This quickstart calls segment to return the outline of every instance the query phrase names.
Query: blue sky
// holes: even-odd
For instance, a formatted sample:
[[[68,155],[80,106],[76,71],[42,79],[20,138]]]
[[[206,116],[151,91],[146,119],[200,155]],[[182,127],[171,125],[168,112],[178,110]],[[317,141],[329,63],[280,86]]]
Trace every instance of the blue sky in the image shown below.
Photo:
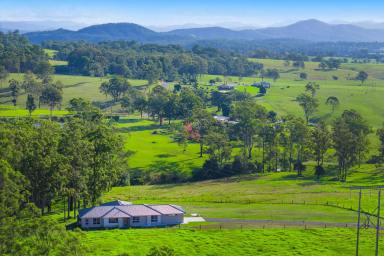
[[[277,25],[289,23],[299,20],[313,18],[329,22],[342,21],[384,21],[384,0],[372,0],[358,1],[348,0],[298,0],[294,1],[286,0],[233,0],[229,1],[223,0],[170,0],[166,1],[158,0],[69,0],[0,0],[0,19],[17,21],[24,20],[50,20],[71,21],[89,24],[112,22],[133,22],[145,25],[159,26],[178,25],[191,23],[196,24],[210,24],[233,23],[258,26]]]

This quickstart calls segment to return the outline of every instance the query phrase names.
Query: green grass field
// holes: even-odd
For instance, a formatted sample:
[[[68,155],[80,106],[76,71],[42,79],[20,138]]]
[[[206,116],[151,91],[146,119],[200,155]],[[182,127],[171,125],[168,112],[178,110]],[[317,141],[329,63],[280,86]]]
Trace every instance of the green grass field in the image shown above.
[[[160,127],[158,122],[140,119],[140,117],[135,117],[133,118],[122,118],[116,126],[126,141],[126,149],[134,152],[134,153],[129,162],[131,168],[145,169],[153,171],[175,170],[189,172],[193,169],[201,166],[205,158],[199,158],[199,146],[196,144],[189,144],[184,153],[183,148],[173,141],[166,129],[167,125]]]
[[[53,75],[53,81],[61,81],[64,87],[63,90],[63,104],[64,108],[65,108],[70,99],[81,97],[90,101],[101,101],[110,100],[111,98],[104,95],[100,93],[99,88],[101,83],[108,80],[108,77],[102,78],[81,76],[57,75]],[[10,74],[6,81],[2,81],[0,84],[0,88],[7,86],[7,81],[11,79],[15,79],[21,81],[23,78],[23,74]],[[26,99],[26,95],[23,94],[18,97],[17,105],[21,108],[24,108]],[[141,86],[146,85],[147,82],[143,80],[129,80],[132,86]]]
[[[218,218],[277,220],[315,221],[334,222],[355,222],[358,196],[356,191],[350,191],[349,186],[366,185],[375,185],[382,184],[384,180],[383,169],[367,165],[357,169],[353,170],[348,182],[342,183],[335,181],[332,173],[318,181],[313,178],[313,171],[306,171],[305,177],[299,178],[293,173],[279,173],[260,175],[253,175],[214,181],[172,185],[135,186],[127,187],[116,187],[104,196],[103,200],[107,201],[119,199],[123,200],[146,203],[157,202],[161,203],[172,202],[184,206],[189,213],[198,213],[205,217]],[[367,211],[375,209],[377,202],[377,195],[372,191],[366,191],[363,196],[364,202],[363,206]]]
[[[174,249],[176,255],[272,255],[280,256],[295,255],[309,255],[313,256],[322,255],[354,255],[355,230],[351,229],[332,229],[312,229],[308,230],[298,229],[265,229],[243,230],[187,230],[169,229],[117,230],[86,232],[81,234],[82,240],[88,249],[89,255],[121,255],[126,252],[129,255],[147,255],[151,247],[158,247],[164,245]],[[374,234],[372,230],[364,230],[362,234],[360,246],[360,255],[374,255]]]

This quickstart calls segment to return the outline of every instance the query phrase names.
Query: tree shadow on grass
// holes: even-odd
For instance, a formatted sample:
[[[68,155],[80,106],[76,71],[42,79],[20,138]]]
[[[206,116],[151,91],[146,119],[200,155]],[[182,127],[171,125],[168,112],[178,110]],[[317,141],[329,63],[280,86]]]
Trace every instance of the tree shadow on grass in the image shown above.
[[[167,158],[174,157],[177,155],[169,154],[160,154],[156,155],[156,157],[161,158]]]
[[[163,127],[158,124],[153,124],[149,125],[142,125],[129,127],[121,128],[116,129],[120,132],[133,132],[146,131],[151,130],[162,129]]]
[[[119,120],[119,124],[126,124],[137,123],[142,121],[145,119],[137,119],[139,118],[131,119],[132,118],[128,119],[123,118]]]

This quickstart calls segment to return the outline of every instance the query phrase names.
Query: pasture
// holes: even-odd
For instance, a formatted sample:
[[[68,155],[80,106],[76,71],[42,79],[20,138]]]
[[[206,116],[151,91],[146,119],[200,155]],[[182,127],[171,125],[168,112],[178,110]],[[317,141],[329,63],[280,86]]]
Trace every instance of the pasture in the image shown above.
[[[173,249],[176,255],[274,255],[278,256],[297,255],[354,255],[354,249],[355,229],[345,229],[331,228],[329,229],[311,229],[307,230],[301,229],[264,229],[242,230],[216,230],[170,229],[115,230],[88,232],[80,233],[81,241],[87,246],[89,255],[147,255],[151,248],[163,246],[167,246]],[[374,232],[371,230],[367,230],[362,233],[360,248],[361,255],[374,255]]]

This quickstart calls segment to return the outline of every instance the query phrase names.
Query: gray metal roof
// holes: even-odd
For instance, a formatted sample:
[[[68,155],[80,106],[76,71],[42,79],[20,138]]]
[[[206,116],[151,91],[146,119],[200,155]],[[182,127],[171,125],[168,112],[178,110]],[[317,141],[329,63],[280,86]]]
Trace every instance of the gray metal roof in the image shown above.
[[[105,218],[127,218],[132,217],[126,213],[115,207],[116,208],[114,208],[102,217]]]
[[[184,211],[171,205],[147,205],[151,208],[162,214],[180,214],[184,213]]]
[[[103,206],[117,206],[128,205],[132,205],[132,203],[130,202],[118,200],[110,202],[108,202],[100,205]]]
[[[158,216],[162,214],[168,214],[166,213],[162,213],[151,207],[146,205],[134,205],[130,205],[108,206],[103,205],[85,209],[79,211],[79,218],[117,218],[122,217],[143,216]],[[168,205],[164,205],[164,209],[168,209],[167,207],[174,208]],[[178,212],[176,213],[180,213],[177,208],[173,209]],[[171,214],[176,214],[175,212]],[[157,205],[160,206],[162,205]]]
[[[113,206],[96,206],[98,207],[93,207],[85,210],[85,211],[80,212],[79,217],[82,218],[100,218],[106,214],[114,208]]]
[[[160,213],[149,207],[145,205],[131,205],[127,206],[118,206],[117,208],[130,215],[131,216],[146,216],[161,215]]]

